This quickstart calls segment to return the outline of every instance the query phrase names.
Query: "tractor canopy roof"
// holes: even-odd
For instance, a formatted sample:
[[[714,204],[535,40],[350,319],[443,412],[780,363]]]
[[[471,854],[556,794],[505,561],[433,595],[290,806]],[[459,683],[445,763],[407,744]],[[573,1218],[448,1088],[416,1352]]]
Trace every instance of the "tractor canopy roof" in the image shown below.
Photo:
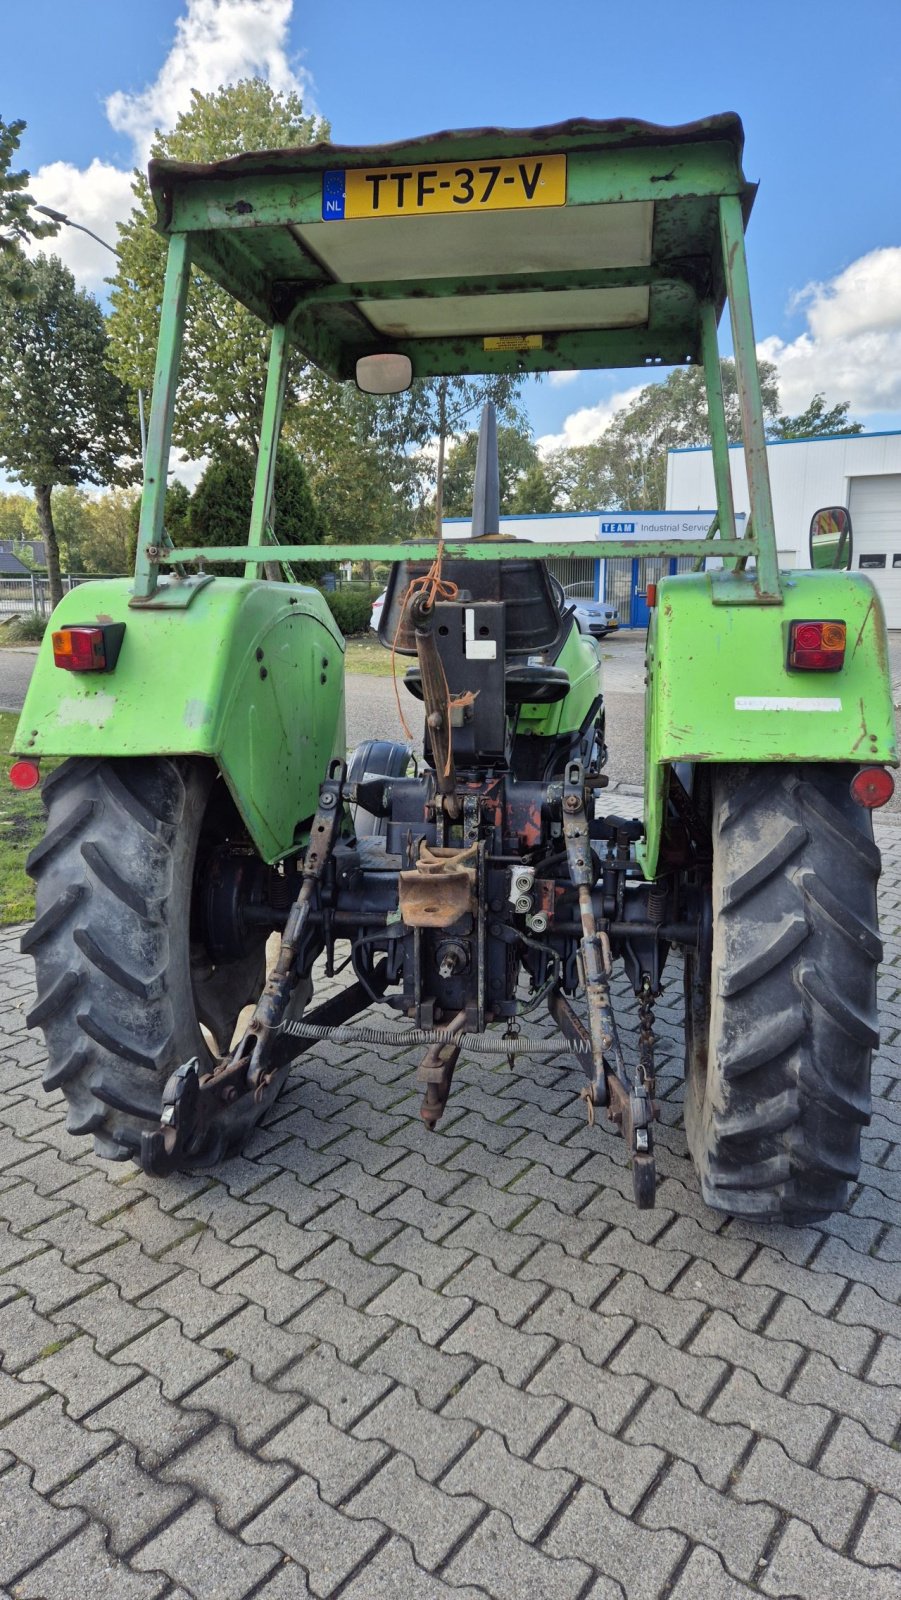
[[[743,129],[736,114],[724,114],[674,128],[626,120],[577,120],[529,130],[486,129],[441,133],[405,142],[366,148],[325,144],[246,155],[211,164],[152,161],[149,175],[162,233],[189,233],[192,261],[267,323],[285,323],[291,342],[333,377],[352,378],[359,357],[392,351],[409,356],[415,376],[674,364],[701,359],[699,304],[712,301],[719,317],[725,295],[718,198],[737,196],[746,222],[755,192],[742,172]]]

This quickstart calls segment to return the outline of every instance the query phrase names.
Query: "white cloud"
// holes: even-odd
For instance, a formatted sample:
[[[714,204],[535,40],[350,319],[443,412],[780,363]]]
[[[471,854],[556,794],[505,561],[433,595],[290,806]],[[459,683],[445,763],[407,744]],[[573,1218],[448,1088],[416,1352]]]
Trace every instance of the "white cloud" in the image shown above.
[[[613,395],[608,400],[602,401],[593,406],[582,408],[565,417],[561,433],[544,435],[535,440],[539,455],[546,456],[556,449],[586,445],[599,439],[609,426],[617,412],[621,410],[640,394],[643,386],[639,385]]]
[[[59,161],[45,165],[32,175],[30,188],[37,202],[63,212],[113,246],[119,242],[115,223],[126,219],[132,203],[131,174],[95,159],[86,170],[81,170],[67,162]],[[42,241],[40,248],[46,253],[58,255],[73,273],[81,286],[95,293],[104,291],[103,280],[115,274],[116,264],[109,251],[78,229],[63,225],[55,237]]]
[[[580,369],[563,369],[554,371],[549,374],[549,383],[551,387],[563,387],[577,380],[581,375]]]
[[[294,0],[187,0],[186,14],[177,20],[175,41],[155,81],[139,93],[117,91],[106,100],[107,115],[113,129],[132,138],[136,165],[145,166],[150,143],[156,129],[170,129],[190,104],[192,89],[207,93],[246,77],[258,76],[268,81],[277,92],[299,91],[308,96],[309,84],[304,73],[293,67],[285,50]]]
[[[826,283],[811,283],[793,300],[793,308],[804,306],[808,328],[790,343],[773,334],[757,345],[760,356],[775,363],[778,369],[782,409],[792,414],[804,408],[815,393],[824,393],[828,404],[849,400],[852,414],[863,414],[901,409],[901,246],[880,248],[860,257]]]

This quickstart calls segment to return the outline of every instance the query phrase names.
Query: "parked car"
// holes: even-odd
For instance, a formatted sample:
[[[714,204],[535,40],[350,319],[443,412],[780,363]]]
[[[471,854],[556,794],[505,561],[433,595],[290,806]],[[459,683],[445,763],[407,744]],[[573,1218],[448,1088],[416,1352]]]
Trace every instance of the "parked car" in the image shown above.
[[[570,590],[564,590],[567,600],[567,604],[574,607],[575,615],[580,631],[596,638],[602,638],[619,627],[618,610],[608,601],[581,597],[571,594]],[[582,587],[574,584],[571,588]]]
[[[382,610],[386,595],[387,590],[383,590],[375,599],[373,603],[370,622],[370,628],[377,632],[379,626]]]

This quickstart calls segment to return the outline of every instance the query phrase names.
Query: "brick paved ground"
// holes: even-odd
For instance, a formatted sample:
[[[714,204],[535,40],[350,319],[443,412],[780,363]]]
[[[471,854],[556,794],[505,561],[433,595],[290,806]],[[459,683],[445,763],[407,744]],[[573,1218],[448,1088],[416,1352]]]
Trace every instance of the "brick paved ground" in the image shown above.
[[[441,1133],[424,1134],[406,1057],[324,1049],[309,1056],[244,1157],[211,1175],[151,1183],[129,1167],[100,1164],[63,1130],[64,1102],[41,1091],[42,1047],[23,1027],[32,976],[11,929],[2,934],[3,983],[8,1003],[0,1076],[0,1579],[17,1598],[227,1600],[344,1596],[351,1600],[565,1600],[734,1600],[750,1594],[855,1600],[901,1597],[901,1211],[901,832],[883,825],[883,1035],[861,1177],[847,1212],[816,1229],[764,1229],[717,1218],[701,1205],[680,1122],[678,969],[660,1011],[664,1105],[658,1209],[636,1213],[621,1146],[601,1128],[587,1130],[573,1075],[552,1066],[511,1071],[492,1062],[460,1068]]]

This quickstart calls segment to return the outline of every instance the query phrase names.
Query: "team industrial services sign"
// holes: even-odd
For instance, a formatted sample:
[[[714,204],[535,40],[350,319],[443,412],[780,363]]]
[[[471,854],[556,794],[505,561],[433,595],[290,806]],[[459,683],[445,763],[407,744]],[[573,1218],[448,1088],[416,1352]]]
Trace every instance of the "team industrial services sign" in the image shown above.
[[[656,513],[638,512],[600,513],[595,537],[601,540],[620,538],[625,540],[674,539],[682,538],[698,540],[706,538],[715,513],[711,510],[686,513],[676,512]],[[739,537],[743,536],[746,518],[743,514],[736,517],[736,532]]]

